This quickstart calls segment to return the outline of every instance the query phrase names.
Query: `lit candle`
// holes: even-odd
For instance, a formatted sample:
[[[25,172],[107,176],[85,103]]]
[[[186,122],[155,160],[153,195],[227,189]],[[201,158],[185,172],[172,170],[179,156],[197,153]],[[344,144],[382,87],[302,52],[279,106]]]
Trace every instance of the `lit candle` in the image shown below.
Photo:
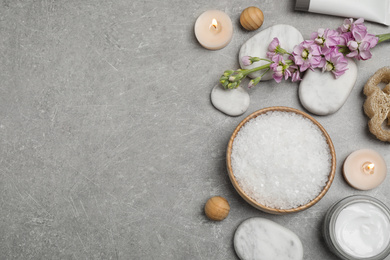
[[[381,155],[375,151],[370,149],[362,149],[354,152],[349,155],[345,161],[343,167],[344,177],[349,184],[353,187],[360,190],[367,190],[372,189],[376,187],[383,182],[386,176],[387,172],[387,168],[386,163]]]
[[[217,10],[210,10],[201,14],[198,18],[195,24],[195,29],[194,27],[196,37],[200,44],[204,47],[211,50],[217,50],[222,48],[226,46],[231,41],[233,33],[233,28],[231,20],[229,16],[225,13],[221,11]]]

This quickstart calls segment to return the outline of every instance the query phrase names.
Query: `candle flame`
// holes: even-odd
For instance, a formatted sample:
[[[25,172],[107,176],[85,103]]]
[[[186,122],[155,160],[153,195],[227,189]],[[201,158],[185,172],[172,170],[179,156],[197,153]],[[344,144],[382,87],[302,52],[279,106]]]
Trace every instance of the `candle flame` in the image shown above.
[[[213,19],[211,25],[216,29],[218,25],[218,23],[216,19]]]
[[[363,172],[366,174],[374,174],[374,172],[375,164],[371,162],[367,162],[363,164]]]

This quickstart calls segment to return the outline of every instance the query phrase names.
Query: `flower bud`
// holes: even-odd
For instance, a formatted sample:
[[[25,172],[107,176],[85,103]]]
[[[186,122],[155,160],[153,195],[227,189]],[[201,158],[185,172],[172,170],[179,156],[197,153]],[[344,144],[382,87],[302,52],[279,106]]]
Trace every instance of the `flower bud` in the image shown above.
[[[243,56],[241,60],[243,65],[246,66],[248,66],[252,64],[253,63],[250,56]]]
[[[250,82],[248,84],[248,88],[251,88],[255,86],[260,82],[261,78],[261,77],[261,76],[254,79],[250,80]]]
[[[234,83],[229,83],[227,87],[230,89],[234,89],[238,87],[238,83],[236,82],[232,82]]]
[[[226,70],[223,75],[226,77],[228,77],[235,71],[231,70]]]
[[[352,51],[359,49],[357,48],[359,47],[357,42],[355,41],[349,41],[347,44],[348,48]]]
[[[229,83],[228,81],[224,80],[222,81],[220,81],[220,82],[225,89],[226,89],[226,88]]]

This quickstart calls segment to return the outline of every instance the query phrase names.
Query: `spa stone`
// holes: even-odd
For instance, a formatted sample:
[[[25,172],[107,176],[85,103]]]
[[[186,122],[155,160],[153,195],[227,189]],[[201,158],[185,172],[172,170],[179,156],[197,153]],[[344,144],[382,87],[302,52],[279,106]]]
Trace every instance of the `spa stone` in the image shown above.
[[[218,84],[213,89],[211,93],[211,101],[215,108],[228,115],[233,116],[237,116],[241,115],[246,112],[249,106],[250,102],[250,98],[248,93],[245,89],[240,86],[238,88],[225,90],[222,86]]]
[[[332,114],[339,110],[343,106],[354,86],[357,78],[357,68],[356,63],[352,60],[348,58],[348,70],[336,80],[332,73],[328,72],[323,73],[317,69],[313,71],[307,70],[299,86],[299,98],[302,105],[310,112],[317,115],[327,115]]]
[[[262,61],[256,62],[248,66],[244,66],[241,61],[242,57],[247,56],[257,57],[267,59],[268,46],[275,37],[279,38],[280,46],[289,52],[292,52],[293,48],[304,40],[302,34],[294,27],[289,25],[279,24],[270,27],[260,32],[245,42],[242,46],[239,53],[239,62],[242,69],[250,69],[264,65],[268,63],[266,61]],[[266,71],[262,70],[249,74],[249,77],[254,78],[262,75]],[[262,77],[262,81],[272,79],[272,73],[268,72]]]
[[[301,242],[297,235],[288,229],[270,220],[262,218],[250,218],[241,223],[237,229],[234,236],[234,247],[237,254],[241,260],[303,260],[303,247]]]

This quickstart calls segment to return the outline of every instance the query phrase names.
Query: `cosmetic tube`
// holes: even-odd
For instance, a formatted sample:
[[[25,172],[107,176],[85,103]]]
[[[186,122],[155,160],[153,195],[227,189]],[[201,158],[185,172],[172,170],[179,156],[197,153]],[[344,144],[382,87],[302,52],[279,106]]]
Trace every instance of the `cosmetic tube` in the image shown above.
[[[383,24],[390,26],[390,0],[296,0],[295,10],[300,11],[305,11],[309,12],[339,16],[347,18],[363,18],[366,20]]]

